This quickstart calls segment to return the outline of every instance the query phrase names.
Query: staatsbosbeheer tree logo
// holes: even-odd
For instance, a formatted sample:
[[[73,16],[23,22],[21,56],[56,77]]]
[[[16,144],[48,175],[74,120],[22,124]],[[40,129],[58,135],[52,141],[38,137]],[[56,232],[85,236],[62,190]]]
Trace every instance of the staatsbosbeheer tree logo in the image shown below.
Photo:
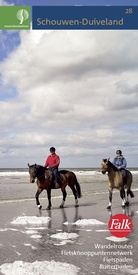
[[[117,214],[113,216],[112,216],[109,221],[108,224],[108,228],[110,232],[113,236],[121,238],[124,237],[128,236],[131,233],[133,226],[131,218],[124,214]]]
[[[20,24],[23,24],[24,21],[29,18],[29,12],[25,9],[20,9],[17,13],[16,15],[18,20],[19,19],[20,20]]]

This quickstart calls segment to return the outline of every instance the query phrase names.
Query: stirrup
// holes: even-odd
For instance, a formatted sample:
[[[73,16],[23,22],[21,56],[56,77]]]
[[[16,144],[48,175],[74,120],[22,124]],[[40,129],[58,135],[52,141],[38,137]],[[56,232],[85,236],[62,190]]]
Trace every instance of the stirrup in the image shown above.
[[[56,181],[55,186],[56,189],[60,188],[60,186]]]

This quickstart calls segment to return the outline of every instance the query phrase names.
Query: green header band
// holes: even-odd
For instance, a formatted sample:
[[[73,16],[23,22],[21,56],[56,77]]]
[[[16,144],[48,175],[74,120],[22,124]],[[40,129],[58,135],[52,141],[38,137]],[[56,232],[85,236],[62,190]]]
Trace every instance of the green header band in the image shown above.
[[[3,30],[29,30],[30,28],[30,6],[0,6],[0,29]]]

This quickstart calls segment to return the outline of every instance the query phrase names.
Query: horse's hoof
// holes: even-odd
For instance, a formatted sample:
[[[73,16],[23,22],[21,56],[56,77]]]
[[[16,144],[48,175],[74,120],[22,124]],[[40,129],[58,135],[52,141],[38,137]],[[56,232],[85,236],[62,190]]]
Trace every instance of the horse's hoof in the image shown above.
[[[40,205],[38,205],[38,209],[41,210],[42,208],[42,206]]]
[[[64,206],[62,204],[58,207],[60,208],[64,208]]]
[[[126,206],[127,205],[122,205],[122,208],[125,208]]]
[[[78,205],[77,203],[75,206],[76,208],[80,206]]]
[[[107,206],[107,210],[111,210],[111,206]]]
[[[125,205],[128,206],[130,205],[129,201],[126,201]]]
[[[50,210],[51,208],[49,205],[46,209],[46,210]]]

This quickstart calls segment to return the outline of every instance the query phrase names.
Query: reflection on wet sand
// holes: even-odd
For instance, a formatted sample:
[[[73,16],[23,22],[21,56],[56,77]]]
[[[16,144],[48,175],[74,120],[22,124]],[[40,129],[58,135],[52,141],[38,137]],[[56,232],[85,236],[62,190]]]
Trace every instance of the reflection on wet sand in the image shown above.
[[[122,208],[122,211],[119,211],[121,212],[116,214],[121,214],[121,213],[126,215],[130,217],[131,218],[133,218],[135,216],[135,212],[129,207],[124,207],[126,208]],[[109,212],[109,217],[110,218],[117,213],[113,213],[112,209],[107,211]]]
[[[46,229],[41,230],[41,234],[42,238],[37,240],[36,240],[39,245],[39,249],[43,250],[45,248],[52,250],[51,249],[56,246],[56,251],[60,251],[60,249],[58,249],[58,246],[62,246],[62,245],[74,243],[79,238],[79,234],[80,228],[74,224],[78,219],[82,219],[82,218],[79,214],[79,208],[72,208],[74,212],[74,218],[70,221],[69,222],[70,217],[70,213],[64,208],[61,209],[60,208],[56,214],[56,210],[51,210],[47,211],[48,216],[50,219]],[[39,212],[36,216],[42,217],[43,213],[43,211],[39,210]]]

